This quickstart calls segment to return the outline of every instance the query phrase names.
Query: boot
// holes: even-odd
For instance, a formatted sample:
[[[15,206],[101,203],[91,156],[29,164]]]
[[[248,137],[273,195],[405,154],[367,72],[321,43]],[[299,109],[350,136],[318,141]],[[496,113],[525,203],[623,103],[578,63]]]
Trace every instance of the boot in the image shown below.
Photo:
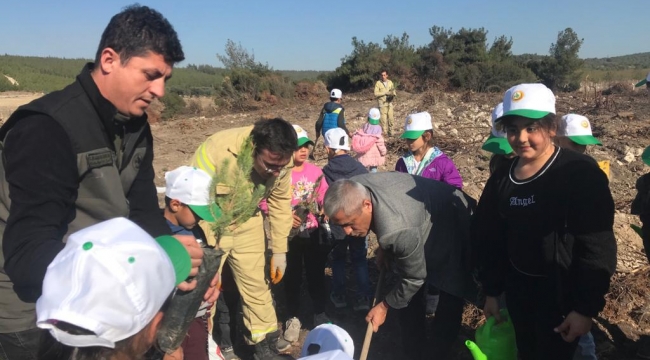
[[[280,330],[277,330],[274,332],[266,334],[265,339],[254,345],[255,349],[254,358],[256,360],[283,360],[292,359],[291,357],[284,355],[278,354],[277,343],[278,339],[280,336]]]

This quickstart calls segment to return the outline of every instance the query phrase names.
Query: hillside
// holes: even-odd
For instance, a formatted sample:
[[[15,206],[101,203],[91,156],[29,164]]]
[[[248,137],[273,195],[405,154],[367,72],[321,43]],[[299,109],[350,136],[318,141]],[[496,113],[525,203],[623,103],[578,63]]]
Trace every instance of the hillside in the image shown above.
[[[585,63],[588,68],[601,70],[612,70],[635,69],[646,69],[650,68],[650,52],[643,53],[639,53],[621,56],[602,58],[591,58],[585,59]]]
[[[7,91],[49,92],[60,89],[71,83],[84,65],[91,60],[87,59],[73,59],[46,57],[38,57],[7,55],[0,55],[0,75],[5,75],[0,77],[0,92]],[[212,95],[215,84],[221,83],[226,70],[208,65],[199,65],[189,64],[185,66],[176,68],[173,75],[168,84],[168,89],[172,92],[185,95]],[[318,71],[298,71],[287,70],[279,72],[293,81],[308,80],[315,80],[320,74],[326,72]],[[4,76],[8,76],[17,81],[18,85],[11,84]]]

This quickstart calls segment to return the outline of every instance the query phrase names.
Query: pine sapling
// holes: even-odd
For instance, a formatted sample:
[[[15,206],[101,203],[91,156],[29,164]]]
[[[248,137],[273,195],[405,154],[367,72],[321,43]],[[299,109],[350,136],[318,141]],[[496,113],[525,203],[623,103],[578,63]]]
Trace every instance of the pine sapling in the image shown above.
[[[265,192],[265,186],[261,184],[256,186],[250,179],[251,174],[254,170],[253,166],[254,162],[254,146],[251,138],[249,136],[242,144],[238,153],[235,167],[230,166],[231,159],[224,159],[216,171],[211,184],[211,194],[212,199],[220,208],[222,213],[211,226],[218,242],[221,237],[227,232],[235,229],[250,219],[258,209],[259,202],[262,198]],[[229,191],[225,194],[217,194],[217,188],[221,189],[225,188]]]

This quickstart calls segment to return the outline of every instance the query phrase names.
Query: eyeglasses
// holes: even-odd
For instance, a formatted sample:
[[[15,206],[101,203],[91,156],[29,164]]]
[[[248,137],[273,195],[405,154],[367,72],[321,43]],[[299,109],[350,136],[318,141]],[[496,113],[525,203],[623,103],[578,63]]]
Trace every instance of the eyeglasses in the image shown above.
[[[268,174],[272,174],[278,172],[280,172],[286,165],[287,164],[283,165],[269,164],[264,161],[261,158],[259,154],[257,157],[260,163],[264,168],[264,171]]]

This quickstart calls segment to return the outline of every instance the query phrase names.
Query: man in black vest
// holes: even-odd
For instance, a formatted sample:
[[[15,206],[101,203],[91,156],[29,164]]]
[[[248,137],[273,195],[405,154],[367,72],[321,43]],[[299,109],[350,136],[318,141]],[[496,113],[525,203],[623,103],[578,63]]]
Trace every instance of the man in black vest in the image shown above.
[[[54,92],[19,108],[0,129],[1,152],[0,177],[0,230],[3,254],[0,258],[0,359],[35,359],[41,333],[35,326],[34,303],[41,294],[42,283],[47,266],[62,248],[69,234],[104,220],[121,216],[128,217],[153,236],[171,233],[158,207],[154,180],[152,136],[145,111],[152,101],[164,95],[166,80],[171,76],[173,65],[185,58],[176,33],[170,23],[158,12],[145,6],[133,5],[114,16],[103,33],[94,62],[86,65],[73,84],[60,91]],[[201,262],[202,253],[193,236],[177,236],[191,255],[194,275]],[[195,282],[182,284],[179,288],[186,290],[196,287]],[[211,290],[206,296],[208,301],[214,301]]]

